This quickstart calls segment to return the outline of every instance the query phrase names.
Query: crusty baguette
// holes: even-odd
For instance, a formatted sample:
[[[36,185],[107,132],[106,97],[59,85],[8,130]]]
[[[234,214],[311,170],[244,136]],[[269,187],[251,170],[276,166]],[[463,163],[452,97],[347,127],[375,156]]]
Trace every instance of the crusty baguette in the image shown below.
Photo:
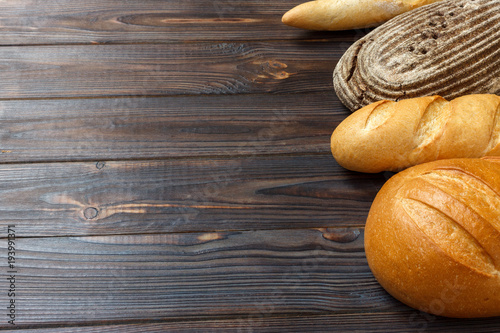
[[[500,316],[500,163],[491,162],[487,159],[450,159],[426,163],[405,170],[391,177],[384,185],[375,198],[368,215],[365,230],[365,250],[369,266],[379,283],[395,298],[418,310],[442,316],[463,318]]]
[[[316,0],[303,3],[293,8],[284,14],[282,18],[282,22],[288,25],[299,28],[311,30],[346,30],[371,27],[378,25],[400,14],[411,10],[415,8],[442,0]]]
[[[337,126],[331,137],[331,151],[337,162],[346,169],[362,172],[373,173],[384,171],[392,171],[396,172],[411,166],[434,160],[465,157],[500,156],[500,96],[488,94],[462,96],[449,102],[438,96],[429,96],[403,100],[397,102],[384,100],[373,103],[351,114]]]

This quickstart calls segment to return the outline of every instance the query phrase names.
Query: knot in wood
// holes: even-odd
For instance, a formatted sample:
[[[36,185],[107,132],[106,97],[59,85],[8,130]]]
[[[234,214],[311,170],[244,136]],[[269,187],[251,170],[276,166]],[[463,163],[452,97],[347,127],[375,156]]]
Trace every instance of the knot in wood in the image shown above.
[[[91,220],[89,219],[94,219],[98,216],[99,210],[93,207],[89,207],[84,210],[84,216],[85,218]]]
[[[323,238],[332,241],[340,243],[347,243],[355,241],[359,237],[360,233],[361,233],[359,229],[355,228],[324,228],[319,230],[323,233]]]
[[[105,162],[97,162],[96,164],[96,168],[99,170],[103,169],[105,166],[106,165]]]

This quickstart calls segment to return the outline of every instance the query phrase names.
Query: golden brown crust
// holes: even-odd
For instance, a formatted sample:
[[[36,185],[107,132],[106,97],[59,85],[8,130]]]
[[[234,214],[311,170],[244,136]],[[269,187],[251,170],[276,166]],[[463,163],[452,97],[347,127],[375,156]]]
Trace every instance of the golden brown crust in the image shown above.
[[[345,30],[372,27],[380,24],[400,14],[418,7],[442,0],[316,0],[303,3],[293,8],[284,14],[282,18],[282,22],[288,25],[299,28],[313,30]]]
[[[449,102],[438,96],[431,96],[402,100],[398,102],[388,101],[379,101],[369,105],[351,114],[333,131],[331,138],[331,150],[334,157],[341,166],[354,171],[373,173],[384,171],[399,171],[411,166],[440,159],[467,157],[500,156],[500,96],[483,94],[462,96]]]
[[[383,287],[393,296],[411,307],[437,315],[463,318],[500,316],[500,219],[500,164],[484,159],[450,159],[421,164],[394,175],[381,189],[374,200],[367,219],[365,234],[365,249],[369,265],[374,275]]]

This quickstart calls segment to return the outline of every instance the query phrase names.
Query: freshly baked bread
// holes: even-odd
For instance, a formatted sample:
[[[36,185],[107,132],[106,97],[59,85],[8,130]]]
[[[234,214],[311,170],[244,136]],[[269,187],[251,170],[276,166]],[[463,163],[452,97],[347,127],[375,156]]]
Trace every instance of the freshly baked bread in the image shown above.
[[[449,102],[440,96],[429,96],[402,100],[398,102],[384,100],[373,103],[351,114],[338,125],[331,137],[331,151],[337,162],[346,169],[362,172],[373,173],[384,171],[399,171],[411,166],[434,160],[465,157],[500,156],[500,96],[488,94],[461,96]]]
[[[281,21],[286,24],[294,27],[312,30],[346,30],[376,26],[400,14],[421,6],[442,0],[316,0],[303,3],[293,8],[284,14]]]
[[[377,280],[392,296],[415,309],[441,316],[463,318],[500,316],[500,164],[483,159],[449,159],[422,164],[403,171],[390,178],[381,189],[374,200],[367,219],[365,231],[365,250],[369,266]]]
[[[352,111],[380,100],[397,100],[422,96],[439,95],[447,99],[451,99],[468,94],[500,94],[500,0],[444,0],[401,14],[378,27],[354,43],[344,54],[337,64],[333,73],[333,83],[336,94],[344,105]]]
[[[485,156],[480,159],[486,160],[492,162],[500,163],[500,156]]]

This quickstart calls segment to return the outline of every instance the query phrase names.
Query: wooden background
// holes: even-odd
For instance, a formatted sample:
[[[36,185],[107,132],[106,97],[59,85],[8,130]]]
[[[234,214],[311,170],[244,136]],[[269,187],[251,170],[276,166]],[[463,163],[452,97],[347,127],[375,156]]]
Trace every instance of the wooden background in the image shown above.
[[[329,152],[329,136],[337,124],[349,114],[334,94],[331,80],[333,69],[343,52],[368,30],[337,32],[310,32],[284,26],[280,20],[283,13],[303,1],[107,0],[11,0],[0,2],[0,210],[1,238],[0,329],[34,332],[278,332],[362,331],[377,332],[500,332],[499,319],[461,320],[432,316],[409,308],[390,297],[376,282],[367,265],[363,248],[363,227],[372,199],[390,174],[368,175],[346,171],[336,164]],[[9,324],[7,237],[9,224],[16,235],[15,326]]]

